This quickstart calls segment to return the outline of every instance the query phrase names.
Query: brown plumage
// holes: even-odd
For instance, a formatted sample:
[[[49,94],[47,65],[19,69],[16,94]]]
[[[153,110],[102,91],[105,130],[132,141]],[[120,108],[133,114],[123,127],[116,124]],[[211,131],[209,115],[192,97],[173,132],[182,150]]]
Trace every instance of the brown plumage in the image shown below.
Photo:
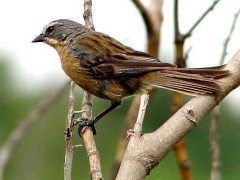
[[[116,40],[105,34],[89,30],[84,26],[78,23],[68,20],[58,20],[52,22],[46,26],[43,31],[33,42],[44,42],[54,47],[60,56],[63,69],[74,82],[87,91],[98,97],[111,100],[112,106],[95,118],[94,122],[98,120],[107,113],[119,105],[123,98],[137,93],[141,93],[153,87],[159,87],[176,91],[186,94],[194,95],[208,95],[220,92],[223,86],[219,80],[224,76],[228,75],[229,71],[223,70],[223,66],[194,69],[178,68],[172,64],[162,62],[157,58],[147,53],[135,50],[122,44]]]

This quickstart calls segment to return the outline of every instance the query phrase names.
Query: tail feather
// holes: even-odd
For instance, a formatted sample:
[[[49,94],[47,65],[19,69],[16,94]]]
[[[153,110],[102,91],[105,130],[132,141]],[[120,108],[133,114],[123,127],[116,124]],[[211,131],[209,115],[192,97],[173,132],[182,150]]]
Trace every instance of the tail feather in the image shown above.
[[[176,68],[172,69],[172,71],[184,73],[190,74],[194,74],[199,75],[206,78],[215,78],[213,79],[221,78],[229,74],[229,71],[225,70],[222,69],[226,66],[224,65],[221,66],[218,66],[206,68]]]
[[[216,68],[194,69],[176,68],[169,70],[164,70],[156,72],[152,72],[147,74],[146,78],[143,78],[143,82],[144,84],[167,89],[195,96],[198,95],[204,95],[213,94],[219,91],[224,87],[223,83],[219,81],[219,79],[228,75],[229,73],[228,71],[219,69],[219,67],[214,67]]]

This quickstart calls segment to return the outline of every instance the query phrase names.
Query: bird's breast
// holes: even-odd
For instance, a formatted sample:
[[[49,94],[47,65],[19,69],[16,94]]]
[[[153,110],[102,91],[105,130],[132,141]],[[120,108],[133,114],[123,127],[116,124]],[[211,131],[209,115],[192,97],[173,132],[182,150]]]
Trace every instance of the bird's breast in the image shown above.
[[[62,67],[63,69],[70,78],[78,85],[83,89],[96,96],[102,98],[107,99],[113,101],[121,101],[121,99],[127,96],[133,95],[139,91],[140,82],[138,78],[122,79],[116,78],[100,79],[94,78],[94,77],[86,68],[82,67],[80,63],[81,59],[75,57],[73,53],[66,48],[62,48],[61,50],[57,50],[60,56],[61,60]]]
[[[76,58],[75,57],[73,53],[69,51],[67,47],[65,47],[58,51],[61,61],[62,67],[66,74],[78,85],[85,90],[93,94],[95,94],[97,83],[88,72],[85,68],[81,67],[80,62],[80,60]]]

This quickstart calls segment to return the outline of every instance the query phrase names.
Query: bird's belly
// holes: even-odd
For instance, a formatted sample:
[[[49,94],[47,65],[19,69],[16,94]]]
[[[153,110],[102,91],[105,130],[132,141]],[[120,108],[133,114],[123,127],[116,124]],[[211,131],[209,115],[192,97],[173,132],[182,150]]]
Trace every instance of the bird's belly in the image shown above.
[[[92,76],[88,72],[85,68],[81,67],[80,62],[79,64],[79,59],[73,58],[72,57],[71,53],[66,53],[67,49],[62,49],[60,54],[62,66],[63,69],[70,78],[78,85],[83,89],[92,94],[98,97],[110,100],[111,101],[121,101],[124,97],[132,95],[136,93],[138,89],[139,84],[139,80],[137,79],[130,79],[126,80],[118,79],[97,79]]]
[[[67,60],[63,59],[61,59],[62,63],[62,67],[66,74],[79,86],[83,89],[92,94],[98,97],[106,99],[113,101],[119,101],[124,97],[129,95],[129,94],[125,92],[125,91],[120,84],[113,80],[107,80],[95,79],[86,71],[79,65],[78,61],[77,61],[73,59],[67,58]]]

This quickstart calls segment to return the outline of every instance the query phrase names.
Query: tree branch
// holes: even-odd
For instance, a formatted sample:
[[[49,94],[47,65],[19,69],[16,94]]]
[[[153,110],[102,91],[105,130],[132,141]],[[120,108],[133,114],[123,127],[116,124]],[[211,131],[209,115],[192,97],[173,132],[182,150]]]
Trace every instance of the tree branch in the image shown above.
[[[125,152],[128,142],[127,136],[127,132],[129,129],[133,129],[135,123],[137,118],[137,113],[140,107],[141,95],[136,95],[133,100],[130,108],[126,118],[125,117],[124,127],[123,127],[120,139],[118,146],[116,155],[114,163],[112,169],[111,174],[109,179],[111,180],[115,180],[120,166],[122,160],[124,156]]]
[[[221,66],[224,62],[224,60],[227,54],[227,48],[232,35],[235,28],[236,23],[240,13],[240,8],[238,11],[234,16],[234,17],[229,33],[227,36],[227,37],[223,45],[223,49],[222,54],[220,60],[220,64]]]
[[[88,155],[90,167],[90,171],[91,179],[96,180],[101,180],[103,179],[101,169],[99,152],[98,152],[94,138],[92,130],[93,129],[89,127],[85,127],[83,131],[82,130],[82,135],[86,149]],[[91,109],[92,105],[91,101],[92,97],[88,92],[84,91],[84,96],[82,104],[82,111],[84,111],[82,115],[83,118],[91,119],[92,117]]]
[[[221,81],[226,84],[225,88],[222,92],[215,96],[200,96],[193,98],[180,109],[168,120],[160,127],[156,131],[152,133],[145,134],[141,136],[137,134],[133,134],[130,138],[130,140],[123,160],[116,180],[132,179],[130,180],[142,179],[149,174],[152,169],[157,165],[176,144],[177,142],[195,127],[200,120],[204,117],[215,107],[221,102],[224,97],[234,89],[239,86],[240,82],[240,49],[231,60],[225,67],[224,69],[230,71],[230,75]]]
[[[72,80],[70,87],[69,104],[69,110],[67,119],[66,124],[65,138],[66,144],[65,156],[64,171],[64,180],[71,180],[72,168],[72,161],[75,147],[79,147],[81,145],[73,146],[72,142],[73,140],[73,133],[74,119],[73,119],[75,114],[74,109],[74,83]],[[80,113],[83,111],[80,111],[76,113]]]
[[[143,123],[146,110],[149,98],[149,95],[147,94],[143,94],[141,97],[140,108],[139,108],[137,120],[134,127],[134,133],[138,133],[141,134],[142,132],[142,127]]]
[[[220,111],[219,106],[216,106],[212,113],[212,117],[210,127],[210,134],[211,152],[212,157],[211,161],[212,163],[211,174],[211,180],[221,180],[220,165],[220,154],[219,141],[218,126]]]
[[[84,12],[83,16],[85,20],[85,26],[89,29],[95,30],[93,22],[92,13],[92,0],[84,0]]]
[[[84,142],[88,156],[90,165],[90,171],[91,179],[96,180],[103,180],[102,172],[101,171],[100,158],[99,153],[97,149],[92,130],[92,128],[88,127],[84,127],[81,132]],[[82,117],[91,120],[92,116],[92,111],[91,113],[92,107],[92,96],[88,92],[84,91],[83,95],[82,110],[83,111]],[[84,15],[85,23],[86,27],[90,29],[90,30],[94,30],[94,27],[92,17],[92,0],[84,0]]]
[[[9,137],[3,145],[0,150],[0,179],[3,179],[3,174],[5,167],[8,162],[9,158],[13,152],[17,147],[29,127],[40,120],[43,115],[48,111],[50,106],[60,99],[60,98],[68,87],[69,87],[69,82],[65,84],[55,92],[53,94],[48,97],[43,99],[26,117],[21,120],[19,125],[13,130]]]

